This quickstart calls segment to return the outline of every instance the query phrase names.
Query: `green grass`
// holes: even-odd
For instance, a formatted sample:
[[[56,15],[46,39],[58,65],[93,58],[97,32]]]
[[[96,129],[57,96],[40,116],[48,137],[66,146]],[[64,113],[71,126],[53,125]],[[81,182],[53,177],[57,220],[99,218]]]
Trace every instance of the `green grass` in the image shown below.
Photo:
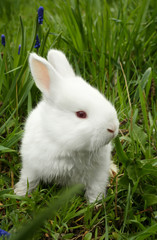
[[[157,97],[157,54],[157,0],[122,0],[118,1],[92,0],[82,1],[84,0],[24,1],[20,0],[14,1],[6,0],[0,2],[0,33],[6,35],[6,47],[0,46],[0,52],[3,52],[3,58],[0,57],[0,168],[1,172],[0,185],[0,228],[13,233],[23,226],[28,225],[30,233],[33,233],[32,228],[35,228],[33,239],[83,239],[87,240],[94,239],[127,239],[132,240],[157,239]],[[111,100],[117,109],[120,122],[121,122],[119,135],[114,141],[113,159],[119,167],[119,172],[117,177],[111,181],[106,198],[97,207],[87,204],[83,195],[70,197],[71,192],[65,193],[70,202],[63,205],[59,195],[60,189],[55,185],[40,185],[30,196],[20,197],[14,195],[12,188],[18,180],[21,164],[19,152],[20,141],[22,136],[25,118],[40,99],[40,93],[35,86],[30,74],[28,66],[28,58],[29,52],[33,51],[37,31],[41,42],[38,53],[42,56],[46,57],[49,48],[57,48],[64,51],[78,74],[82,75],[88,82],[95,86]],[[37,8],[42,5],[45,9],[43,25],[37,26]],[[56,207],[55,211],[46,208],[52,201]],[[21,55],[17,54],[19,44],[22,44]],[[26,239],[27,233],[24,238],[16,235],[14,239]],[[43,213],[50,212],[46,218]],[[23,228],[20,232],[24,233],[27,229]]]

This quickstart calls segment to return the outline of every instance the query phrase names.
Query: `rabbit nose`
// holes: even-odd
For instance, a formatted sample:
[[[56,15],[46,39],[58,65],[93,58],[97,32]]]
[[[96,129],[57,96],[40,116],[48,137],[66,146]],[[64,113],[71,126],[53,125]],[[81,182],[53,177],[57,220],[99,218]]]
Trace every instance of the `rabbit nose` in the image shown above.
[[[107,129],[108,132],[113,133],[116,131],[112,129]]]

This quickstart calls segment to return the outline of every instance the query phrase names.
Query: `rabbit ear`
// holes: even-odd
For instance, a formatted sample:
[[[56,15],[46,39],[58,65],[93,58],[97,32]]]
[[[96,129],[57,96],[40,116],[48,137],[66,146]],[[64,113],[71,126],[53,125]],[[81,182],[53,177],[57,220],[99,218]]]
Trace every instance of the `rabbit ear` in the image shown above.
[[[63,52],[58,50],[53,49],[49,51],[47,56],[48,60],[48,61],[57,71],[58,72],[59,72],[62,77],[74,77],[75,75],[74,71],[72,67],[66,57],[64,53]]]
[[[37,86],[40,90],[43,93],[47,95],[50,93],[50,87],[52,82],[56,81],[56,77],[58,81],[59,76],[55,70],[48,62],[48,61],[34,53],[31,53],[29,58],[29,62],[32,75]]]

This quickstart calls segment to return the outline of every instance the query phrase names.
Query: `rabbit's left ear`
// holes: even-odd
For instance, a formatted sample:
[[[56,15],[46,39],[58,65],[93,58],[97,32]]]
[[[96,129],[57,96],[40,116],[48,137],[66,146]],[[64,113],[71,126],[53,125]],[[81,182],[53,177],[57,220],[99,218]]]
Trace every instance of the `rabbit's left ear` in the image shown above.
[[[32,75],[37,86],[40,90],[41,92],[47,96],[51,96],[50,95],[51,86],[56,89],[56,85],[61,81],[61,77],[60,76],[47,60],[41,57],[34,53],[31,53],[29,59],[29,63]]]
[[[47,57],[48,61],[54,68],[62,77],[74,77],[75,75],[74,71],[72,67],[66,57],[64,53],[61,51],[54,49],[53,49],[49,51]]]

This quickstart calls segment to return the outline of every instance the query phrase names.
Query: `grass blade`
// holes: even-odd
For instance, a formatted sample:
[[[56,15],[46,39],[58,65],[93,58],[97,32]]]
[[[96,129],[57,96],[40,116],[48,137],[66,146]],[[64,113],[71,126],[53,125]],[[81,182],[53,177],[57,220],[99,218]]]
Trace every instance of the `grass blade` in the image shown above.
[[[54,217],[59,209],[77,193],[78,193],[82,190],[82,186],[78,185],[71,188],[60,195],[59,199],[55,200],[52,201],[49,205],[49,207],[43,210],[29,223],[21,229],[20,229],[16,235],[11,235],[13,236],[9,239],[12,240],[24,240],[31,239],[36,231],[42,226],[47,219]]]

